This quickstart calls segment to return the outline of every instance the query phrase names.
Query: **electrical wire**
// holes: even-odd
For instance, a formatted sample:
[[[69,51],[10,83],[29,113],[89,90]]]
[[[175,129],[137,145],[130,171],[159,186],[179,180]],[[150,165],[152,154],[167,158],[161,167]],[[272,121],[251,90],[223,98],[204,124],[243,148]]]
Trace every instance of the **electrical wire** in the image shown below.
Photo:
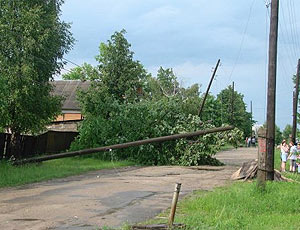
[[[238,54],[234,63],[234,65],[229,77],[230,80],[228,81],[230,82],[234,71],[239,60],[241,56],[241,53],[242,49],[245,39],[248,28],[248,27],[252,13],[254,5],[254,4],[256,1],[257,0],[253,0],[251,5],[250,8],[247,21],[246,24],[243,34],[241,42],[239,49]]]

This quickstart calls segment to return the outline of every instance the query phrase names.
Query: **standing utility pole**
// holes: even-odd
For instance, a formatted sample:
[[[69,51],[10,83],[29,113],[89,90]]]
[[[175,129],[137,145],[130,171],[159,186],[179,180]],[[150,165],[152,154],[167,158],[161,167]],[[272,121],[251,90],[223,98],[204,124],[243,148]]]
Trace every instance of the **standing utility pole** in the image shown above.
[[[234,82],[232,82],[232,93],[231,108],[231,123],[232,121],[231,125],[233,125],[234,121]]]
[[[294,144],[296,143],[296,139],[297,123],[297,108],[298,104],[299,88],[299,83],[300,65],[300,59],[298,60],[297,71],[296,77],[295,90],[293,100],[293,118],[292,135],[292,140],[294,143]]]
[[[253,116],[252,103],[252,99],[250,102],[250,106],[251,120],[251,125],[250,132],[252,138],[252,126]]]
[[[207,89],[202,102],[198,113],[198,115],[201,119],[201,114],[203,110],[204,105],[208,94],[213,80],[216,74],[216,72],[220,63],[220,58],[217,63],[212,76]]]
[[[275,113],[276,91],[276,81],[277,59],[277,52],[278,30],[278,22],[279,4],[279,0],[272,0],[271,5],[271,20],[270,24],[269,45],[269,53],[268,76],[268,82],[267,105],[267,119],[266,117],[267,122],[266,129],[267,127],[266,140],[266,166],[265,164],[266,178],[268,180],[274,180],[274,156],[275,134]]]

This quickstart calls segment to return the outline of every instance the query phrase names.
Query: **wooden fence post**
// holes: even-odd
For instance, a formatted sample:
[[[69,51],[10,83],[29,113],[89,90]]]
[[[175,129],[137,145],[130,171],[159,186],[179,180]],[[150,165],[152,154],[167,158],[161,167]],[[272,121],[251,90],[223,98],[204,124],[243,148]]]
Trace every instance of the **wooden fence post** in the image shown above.
[[[169,224],[169,229],[172,229],[175,215],[178,199],[178,198],[180,191],[181,187],[181,183],[176,183],[174,192],[173,197],[171,208],[169,219],[168,226]]]

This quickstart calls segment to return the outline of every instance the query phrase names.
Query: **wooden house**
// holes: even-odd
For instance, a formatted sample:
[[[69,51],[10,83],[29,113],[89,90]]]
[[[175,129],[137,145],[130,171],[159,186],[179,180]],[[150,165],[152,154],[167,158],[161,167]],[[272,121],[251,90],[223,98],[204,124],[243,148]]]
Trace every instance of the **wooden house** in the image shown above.
[[[57,81],[50,82],[53,86],[53,94],[56,95],[63,96],[64,98],[63,104],[62,107],[62,113],[56,119],[56,121],[75,121],[82,120],[83,118],[79,105],[79,103],[76,98],[77,92],[79,89],[82,90],[87,90],[91,84],[90,81],[65,80],[61,80]]]

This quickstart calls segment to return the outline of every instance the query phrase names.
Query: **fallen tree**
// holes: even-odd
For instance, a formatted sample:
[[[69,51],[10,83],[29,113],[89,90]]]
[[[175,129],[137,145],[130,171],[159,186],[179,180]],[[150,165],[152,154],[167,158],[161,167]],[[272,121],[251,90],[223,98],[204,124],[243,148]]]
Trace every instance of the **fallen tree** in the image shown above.
[[[180,139],[182,138],[186,138],[204,135],[212,133],[228,131],[234,129],[234,127],[232,126],[228,126],[226,127],[222,127],[209,129],[205,130],[201,130],[194,132],[185,133],[153,138],[131,142],[124,143],[101,147],[81,150],[58,154],[39,157],[31,158],[13,162],[13,165],[20,165],[30,163],[34,163],[46,161],[50,160],[63,158],[70,157],[85,155],[95,153],[112,150],[116,149],[120,149],[129,148],[129,147],[143,145],[151,143],[156,143],[163,142]]]

